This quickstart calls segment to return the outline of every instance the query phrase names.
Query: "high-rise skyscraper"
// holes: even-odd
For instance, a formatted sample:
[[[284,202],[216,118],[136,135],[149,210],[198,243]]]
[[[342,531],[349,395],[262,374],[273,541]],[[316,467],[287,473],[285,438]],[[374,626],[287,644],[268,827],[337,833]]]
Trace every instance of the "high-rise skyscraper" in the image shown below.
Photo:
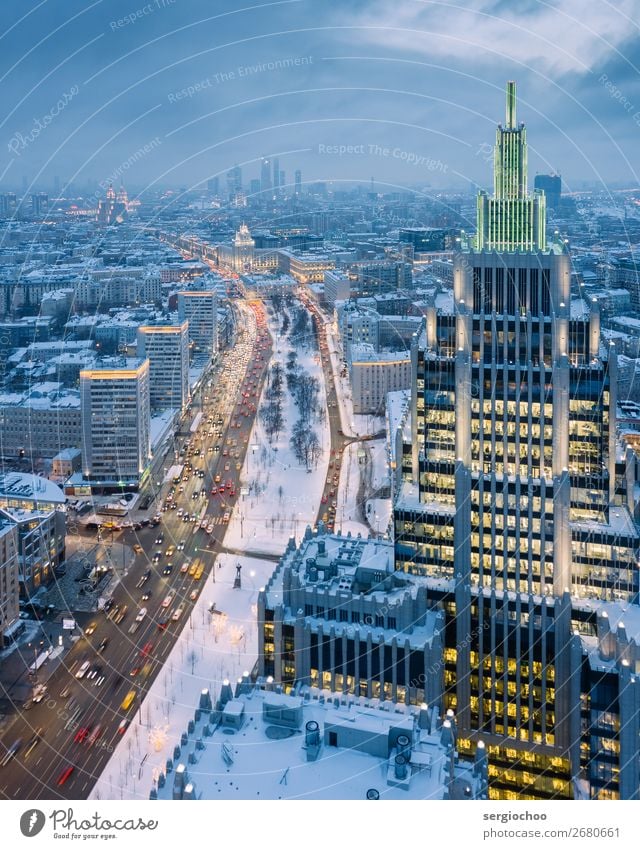
[[[189,345],[188,320],[176,325],[151,325],[138,327],[138,355],[149,359],[151,405],[154,410],[173,409],[183,412],[189,399]]]
[[[299,169],[295,171],[294,180],[295,185],[294,190],[295,195],[299,196],[302,192],[302,173]]]
[[[262,192],[269,191],[272,189],[271,166],[271,160],[265,157],[262,161],[261,168],[260,187]]]
[[[571,797],[579,774],[589,773],[592,795],[620,792],[615,779],[587,757],[595,734],[580,735],[588,695],[581,700],[580,689],[588,675],[575,632],[596,633],[595,615],[588,617],[589,599],[630,602],[638,600],[638,533],[625,505],[613,506],[616,451],[615,410],[615,354],[601,347],[598,310],[571,296],[571,265],[565,244],[547,243],[544,227],[544,195],[528,195],[525,127],[515,124],[515,83],[507,84],[507,126],[498,128],[495,150],[494,197],[479,193],[477,239],[454,257],[454,285],[450,306],[429,310],[424,331],[413,347],[412,444],[406,446],[403,483],[394,513],[396,569],[432,578],[431,603],[441,603],[446,611],[445,706],[456,709],[461,752],[471,751],[481,739],[490,750],[492,794],[495,798]]]
[[[208,352],[212,358],[216,355],[218,346],[217,339],[217,297],[215,291],[203,290],[185,290],[178,293],[178,315],[181,322],[188,321],[189,342],[197,349]]]
[[[622,474],[616,432],[616,354],[601,341],[598,307],[571,289],[571,267],[566,243],[546,240],[543,225],[532,226],[543,207],[543,198],[528,195],[524,125],[515,128],[515,84],[507,88],[507,128],[499,128],[495,151],[496,189],[493,197],[479,196],[478,236],[454,254],[453,289],[428,308],[424,326],[412,343],[411,400],[391,437],[394,448],[394,560],[376,551],[373,584],[352,576],[351,537],[329,535],[319,526],[315,545],[309,528],[297,552],[292,543],[258,600],[260,631],[260,672],[290,686],[309,686],[360,697],[436,706],[440,714],[455,713],[457,749],[462,758],[487,752],[490,799],[640,799],[640,535],[633,517],[638,501],[631,462]],[[423,628],[433,615],[439,618],[432,631]],[[373,587],[376,601],[370,614],[367,607]]]
[[[237,193],[242,190],[242,171],[240,165],[236,165],[227,172],[227,192],[229,199],[233,199]]]
[[[534,188],[539,191],[544,192],[547,208],[557,210],[560,204],[561,196],[562,181],[560,175],[553,174],[553,175],[539,174],[534,177]]]
[[[149,375],[149,361],[145,359],[103,362],[98,368],[80,371],[80,388],[82,423],[82,460],[84,477],[105,486],[137,485],[149,464],[151,453]]]
[[[280,185],[280,177],[279,160],[277,157],[273,159],[273,188],[277,191]]]

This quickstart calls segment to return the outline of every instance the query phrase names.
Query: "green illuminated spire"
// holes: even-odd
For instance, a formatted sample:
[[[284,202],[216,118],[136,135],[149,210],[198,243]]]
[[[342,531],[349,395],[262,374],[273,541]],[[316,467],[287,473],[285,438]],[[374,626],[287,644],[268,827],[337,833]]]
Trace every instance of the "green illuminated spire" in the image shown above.
[[[543,194],[530,195],[527,188],[527,153],[526,130],[524,124],[516,125],[516,83],[509,80],[506,91],[506,126],[497,126],[494,153],[494,194],[491,198],[484,192],[479,193],[477,207],[478,212],[476,246],[478,250],[519,251],[545,250],[546,246],[545,223],[545,200]]]

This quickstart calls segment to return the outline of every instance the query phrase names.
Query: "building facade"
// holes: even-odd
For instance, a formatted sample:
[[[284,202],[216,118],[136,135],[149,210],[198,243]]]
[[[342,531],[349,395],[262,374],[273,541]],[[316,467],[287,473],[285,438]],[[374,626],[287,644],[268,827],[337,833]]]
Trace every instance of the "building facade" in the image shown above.
[[[19,613],[18,545],[16,525],[9,519],[0,514],[0,648],[5,646],[8,634],[18,621]]]
[[[148,360],[127,360],[123,358],[112,363],[103,363],[101,368],[82,371],[80,377],[81,408],[82,414],[82,454],[83,476],[88,481],[95,481],[97,485],[114,486],[124,485],[138,487],[148,467],[151,457],[150,428],[150,385]]]
[[[409,351],[376,351],[370,344],[351,345],[349,369],[354,414],[362,414],[383,415],[386,406],[387,393],[411,387],[412,377],[411,356]]]
[[[139,327],[137,335],[139,357],[149,360],[149,379],[151,406],[153,410],[175,409],[183,412],[189,402],[189,322],[185,320],[178,325],[147,325]]]
[[[214,291],[187,290],[178,292],[178,315],[181,322],[188,321],[189,342],[196,350],[207,351],[212,358],[218,350],[217,329],[218,318],[217,313],[217,297]]]

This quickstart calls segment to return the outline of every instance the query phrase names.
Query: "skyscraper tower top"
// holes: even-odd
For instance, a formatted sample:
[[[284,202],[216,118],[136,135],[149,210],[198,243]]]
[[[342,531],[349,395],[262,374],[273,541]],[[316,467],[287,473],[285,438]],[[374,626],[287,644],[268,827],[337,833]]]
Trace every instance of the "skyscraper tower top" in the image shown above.
[[[515,81],[510,81],[507,83],[506,106],[506,129],[516,129],[516,85]]]
[[[497,126],[494,153],[494,192],[491,198],[484,192],[479,192],[477,204],[477,225],[476,250],[518,251],[528,251],[546,250],[546,214],[544,193],[529,194],[527,184],[527,145],[525,124],[516,124],[516,82],[508,81],[506,91],[506,124]]]

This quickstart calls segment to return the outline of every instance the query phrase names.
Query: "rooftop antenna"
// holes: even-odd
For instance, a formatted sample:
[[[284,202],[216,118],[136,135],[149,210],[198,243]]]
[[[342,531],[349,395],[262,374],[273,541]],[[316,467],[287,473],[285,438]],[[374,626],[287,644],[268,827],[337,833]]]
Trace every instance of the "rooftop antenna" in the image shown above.
[[[506,100],[506,129],[516,129],[516,85],[515,81],[507,81]]]

